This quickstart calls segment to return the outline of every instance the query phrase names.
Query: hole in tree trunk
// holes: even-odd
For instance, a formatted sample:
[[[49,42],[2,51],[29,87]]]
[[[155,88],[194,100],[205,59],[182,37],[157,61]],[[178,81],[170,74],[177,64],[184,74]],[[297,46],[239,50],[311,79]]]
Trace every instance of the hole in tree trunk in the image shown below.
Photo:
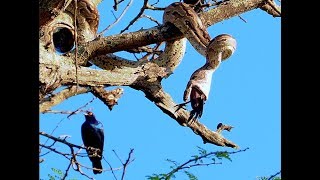
[[[74,36],[72,31],[70,29],[66,28],[57,28],[53,34],[53,43],[56,51],[57,51],[60,53],[65,53],[73,49],[75,40],[74,41]]]

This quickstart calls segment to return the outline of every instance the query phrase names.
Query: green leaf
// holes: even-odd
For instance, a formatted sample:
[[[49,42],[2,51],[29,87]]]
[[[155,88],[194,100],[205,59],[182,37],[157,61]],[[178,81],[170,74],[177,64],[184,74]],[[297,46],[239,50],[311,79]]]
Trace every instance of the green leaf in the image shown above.
[[[48,174],[49,178],[49,180],[55,180],[55,179],[52,175]]]
[[[184,171],[187,176],[188,176],[189,180],[198,180],[196,176],[191,173],[187,171]]]
[[[216,152],[216,154],[215,154],[218,159],[226,158],[227,159],[231,161],[232,161],[230,157],[229,156],[228,152]]]
[[[167,159],[165,160],[175,165],[176,168],[178,165],[179,164],[175,161],[170,159]],[[171,166],[170,165],[170,167],[171,167]]]
[[[146,176],[148,180],[160,180],[159,175],[157,174],[153,174],[153,176]]]
[[[61,177],[56,176],[57,178],[61,178],[65,175],[64,174],[60,169],[52,168],[50,169],[55,173]]]
[[[207,151],[204,149],[198,146],[197,147],[200,155],[202,156],[207,154]]]
[[[195,162],[196,164],[199,159],[199,156],[195,155],[194,156],[190,156],[195,159]]]

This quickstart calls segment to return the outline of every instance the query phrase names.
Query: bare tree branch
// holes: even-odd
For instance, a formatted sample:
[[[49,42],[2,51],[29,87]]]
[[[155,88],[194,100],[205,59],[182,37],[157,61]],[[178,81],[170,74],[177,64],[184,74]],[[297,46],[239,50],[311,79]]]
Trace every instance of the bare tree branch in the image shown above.
[[[114,105],[115,105],[119,104],[117,103],[119,99],[123,93],[123,89],[122,88],[118,88],[110,91],[105,90],[103,87],[93,87],[91,92],[103,102],[109,109],[111,111]]]
[[[275,177],[281,173],[281,171],[278,172],[268,178],[268,180],[271,180]]]
[[[61,91],[49,98],[50,99],[41,103],[40,104],[40,113],[44,112],[45,110],[49,110],[51,107],[56,105],[72,96],[88,92],[88,89],[84,87],[77,88],[77,86],[70,86]]]
[[[132,87],[136,89],[141,90],[145,93],[147,98],[151,101],[155,103],[155,105],[159,107],[164,113],[168,115],[175,120],[182,126],[186,126],[190,128],[195,134],[200,136],[204,143],[209,143],[214,144],[219,146],[223,146],[235,148],[240,148],[236,144],[223,137],[221,134],[210,130],[205,126],[195,119],[195,123],[189,124],[187,123],[190,115],[190,113],[184,109],[177,107],[177,105],[172,99],[170,95],[165,92],[162,88],[160,84],[155,84],[157,83],[152,84],[148,84],[139,84],[138,87],[134,86]]]
[[[85,108],[87,106],[95,100],[97,98],[92,98],[92,100],[91,100],[85,104],[74,111],[69,115],[67,117],[68,119],[73,115],[79,112],[81,112],[81,109]]]
[[[70,160],[70,162],[65,172],[63,178],[62,176],[62,180],[65,180],[68,175],[68,172],[72,164],[72,160]]]
[[[133,21],[132,19],[129,24],[122,30],[120,31],[120,35],[121,34],[125,31],[129,29],[130,26],[134,24],[134,22],[136,22],[140,17],[143,13],[146,8],[147,4],[148,4],[148,0],[144,0],[144,2],[143,6],[138,14],[134,19],[133,17]]]
[[[105,37],[94,40],[86,43],[82,46],[80,55],[79,56],[79,64],[85,64],[86,60],[91,59],[99,55],[104,55],[110,53],[131,49],[138,47],[161,42],[166,41],[179,39],[183,37],[181,32],[173,29],[166,25],[162,25],[157,27],[156,27],[138,31]],[[223,3],[216,8],[210,10],[206,12],[200,13],[200,17],[204,23],[207,27],[240,14],[260,7],[266,0],[249,0],[243,1],[231,0]],[[70,52],[70,59],[74,56]]]
[[[281,7],[276,4],[273,0],[266,0],[266,3],[259,8],[265,11],[269,14],[273,16],[274,17],[280,17],[281,15]]]
[[[117,11],[117,7],[120,3],[124,1],[125,0],[119,0],[119,2],[116,0],[114,0],[114,6],[113,7],[115,11]]]
[[[131,6],[132,2],[132,0],[129,1],[129,2],[123,11],[117,19],[116,17],[116,21],[109,25],[103,30],[99,33],[98,32],[98,36],[104,35],[103,34],[104,32],[110,29],[121,20],[124,15],[127,11],[130,6]],[[117,10],[117,6],[115,6],[119,3],[116,3],[116,0],[115,1],[114,9]]]
[[[215,162],[215,159],[213,162],[209,163],[203,163],[202,159],[209,159],[210,157],[210,161],[212,161],[211,157],[214,156],[219,157],[219,155],[224,154],[228,155],[230,154],[234,154],[248,150],[250,148],[244,148],[246,149],[235,151],[230,152],[226,151],[219,151],[207,153],[208,152],[203,153],[203,155],[197,156],[193,156],[194,158],[188,160],[180,165],[179,166],[177,162],[170,160],[168,160],[169,162],[174,163],[174,164],[176,167],[172,169],[169,173],[163,174],[161,178],[160,176],[160,179],[164,179],[169,180],[174,174],[183,169],[188,169],[192,167],[201,166],[208,166],[214,164],[223,164],[220,162]],[[201,162],[199,163],[196,162]]]
[[[129,163],[134,161],[134,159],[131,160],[131,156],[133,152],[134,149],[130,149],[130,151],[128,157],[126,161],[123,165],[124,169],[123,167],[122,177],[121,175],[121,180],[124,180],[124,178],[127,166]]]

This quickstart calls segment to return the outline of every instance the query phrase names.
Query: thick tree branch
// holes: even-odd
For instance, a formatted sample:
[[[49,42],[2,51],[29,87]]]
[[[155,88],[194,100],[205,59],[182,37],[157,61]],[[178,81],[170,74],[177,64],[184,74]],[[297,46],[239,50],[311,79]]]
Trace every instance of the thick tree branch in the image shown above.
[[[67,99],[72,96],[88,92],[88,89],[83,87],[82,87],[71,86],[67,88],[50,97],[48,100],[41,103],[40,104],[40,113],[44,112],[45,111],[50,109],[51,107],[56,105]]]
[[[101,86],[105,85],[116,86],[125,86],[132,85],[138,83],[143,80],[150,81],[154,81],[159,78],[166,77],[170,74],[165,67],[160,67],[154,63],[150,62],[139,62],[139,66],[133,68],[130,64],[120,64],[123,66],[115,66],[111,71],[106,67],[109,67],[108,64],[104,64],[102,59],[101,62],[101,67],[108,70],[101,70],[84,67],[79,67],[78,71],[79,79],[79,85],[86,86]],[[58,82],[64,85],[76,84],[75,77],[75,69],[74,65],[64,65],[64,66],[45,64],[40,64],[39,67],[41,73],[39,79],[41,83],[45,83],[48,76],[54,78],[53,82]],[[115,61],[114,61],[116,63],[120,63]]]
[[[178,122],[181,126],[188,126],[195,134],[200,136],[204,143],[209,143],[214,144],[219,146],[223,146],[235,148],[239,148],[237,145],[225,138],[219,133],[212,131],[198,121],[190,124],[187,123],[190,116],[190,113],[184,109],[178,108],[176,103],[173,100],[170,95],[165,92],[162,88],[160,84],[155,83],[151,84],[146,83],[137,87],[133,85],[133,88],[143,91],[148,99],[153,102],[166,114]]]
[[[91,92],[103,102],[109,109],[111,111],[114,105],[115,105],[119,104],[117,103],[119,99],[123,93],[123,89],[122,88],[118,88],[110,91],[105,90],[103,87],[93,87]]]
[[[276,4],[273,0],[267,0],[266,4],[262,5],[260,8],[265,11],[269,14],[273,16],[274,17],[280,17],[281,15],[281,7]]]
[[[101,38],[88,42],[81,46],[79,46],[79,57],[79,62],[84,63],[89,59],[91,59],[99,55],[104,55],[110,53],[131,49],[138,47],[161,42],[166,41],[179,39],[183,37],[181,32],[180,32],[175,28],[170,27],[167,25],[163,25],[151,28],[134,32],[127,33],[110,36]],[[266,0],[231,0],[221,4],[217,7],[206,12],[200,13],[200,17],[206,26],[211,26],[226,19],[236,16],[240,14],[260,7],[264,4]],[[74,56],[71,52],[70,57]]]

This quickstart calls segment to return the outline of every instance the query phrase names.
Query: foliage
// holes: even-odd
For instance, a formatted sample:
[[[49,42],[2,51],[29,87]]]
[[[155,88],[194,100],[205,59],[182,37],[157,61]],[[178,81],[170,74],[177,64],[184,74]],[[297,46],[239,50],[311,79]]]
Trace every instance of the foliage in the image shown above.
[[[174,175],[181,170],[184,169],[189,169],[193,167],[200,166],[207,166],[215,164],[223,164],[220,162],[216,162],[216,159],[220,160],[227,159],[230,161],[232,161],[229,155],[247,150],[248,148],[241,150],[233,152],[222,151],[210,152],[198,146],[198,154],[194,155],[191,156],[190,160],[187,161],[181,164],[176,161],[169,159],[165,160],[171,164],[169,167],[171,171],[167,173],[154,174],[146,176],[148,180],[169,180],[177,177]],[[183,173],[187,176],[189,180],[197,180],[197,177],[192,173],[188,171],[184,170]]]

